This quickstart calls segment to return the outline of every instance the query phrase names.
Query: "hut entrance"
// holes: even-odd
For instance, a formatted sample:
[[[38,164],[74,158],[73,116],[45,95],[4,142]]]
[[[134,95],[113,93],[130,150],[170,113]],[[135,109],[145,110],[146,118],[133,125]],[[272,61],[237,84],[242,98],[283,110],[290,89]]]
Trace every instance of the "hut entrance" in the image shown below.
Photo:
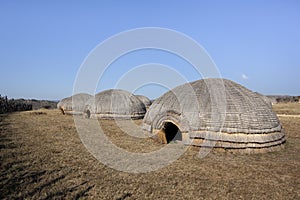
[[[60,110],[63,115],[65,114],[65,113],[62,107],[59,107]]]
[[[166,122],[164,125],[162,132],[164,132],[165,138],[166,139],[166,143],[170,143],[172,141],[182,141],[182,135],[180,130],[176,125],[171,122]]]
[[[90,114],[91,116],[90,110],[87,110],[86,113],[87,118],[90,118]]]

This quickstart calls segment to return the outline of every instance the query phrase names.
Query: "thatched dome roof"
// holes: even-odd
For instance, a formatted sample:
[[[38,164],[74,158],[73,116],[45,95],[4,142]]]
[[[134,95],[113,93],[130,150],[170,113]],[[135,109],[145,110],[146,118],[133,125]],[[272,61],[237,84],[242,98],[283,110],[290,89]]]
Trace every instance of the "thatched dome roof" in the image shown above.
[[[141,95],[135,95],[138,99],[142,101],[146,107],[149,107],[151,105],[151,101],[148,97]]]
[[[88,117],[101,118],[143,118],[146,112],[145,104],[141,101],[134,95],[127,91],[118,89],[111,89],[99,93],[95,95],[95,97],[89,100],[85,108],[85,113],[87,113]]]
[[[160,130],[164,130],[167,122],[171,122],[179,128],[183,135],[184,142],[201,146],[200,140],[205,138],[212,141],[217,140],[219,141],[216,146],[230,148],[253,148],[270,147],[285,142],[285,136],[279,121],[276,115],[269,104],[262,95],[255,93],[236,83],[225,79],[204,79],[182,85],[166,93],[153,102],[144,119],[144,129],[153,134],[157,133]],[[193,141],[190,139],[200,139]]]
[[[268,105],[272,107],[272,103],[273,105],[271,98],[268,97],[264,95],[257,92],[255,93],[259,95],[263,98],[261,99],[265,99],[264,100]]]
[[[80,94],[76,94],[70,97],[65,98],[58,102],[60,103],[57,104],[57,108],[62,110],[64,112],[72,111],[79,112],[83,112],[84,110],[85,104],[92,96],[92,95],[84,93],[78,93]]]

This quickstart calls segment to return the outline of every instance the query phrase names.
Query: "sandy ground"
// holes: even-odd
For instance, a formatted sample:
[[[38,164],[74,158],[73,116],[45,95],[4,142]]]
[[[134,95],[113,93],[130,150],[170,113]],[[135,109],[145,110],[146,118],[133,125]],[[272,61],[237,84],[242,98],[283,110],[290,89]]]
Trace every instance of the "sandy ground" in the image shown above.
[[[23,112],[6,115],[0,115],[0,159],[1,163],[0,172],[0,199],[59,199],[63,198],[82,199],[194,199],[300,199],[300,118],[287,116],[280,118],[287,135],[287,140],[284,150],[263,154],[243,155],[226,153],[211,153],[204,158],[200,159],[196,148],[190,148],[179,159],[167,166],[154,172],[133,174],[119,171],[108,167],[97,160],[89,153],[80,140],[71,116],[61,115],[57,110],[40,110],[36,111]],[[107,120],[100,121],[106,134],[115,145],[132,152],[149,152],[165,147],[148,138],[144,139],[129,136],[123,133],[113,121]],[[289,115],[298,115],[300,111],[300,105],[286,105],[273,106],[277,113]],[[136,124],[141,124],[141,120],[136,120]],[[140,130],[131,130],[135,132]]]
[[[300,115],[291,115],[281,114],[277,114],[278,117],[300,117]]]

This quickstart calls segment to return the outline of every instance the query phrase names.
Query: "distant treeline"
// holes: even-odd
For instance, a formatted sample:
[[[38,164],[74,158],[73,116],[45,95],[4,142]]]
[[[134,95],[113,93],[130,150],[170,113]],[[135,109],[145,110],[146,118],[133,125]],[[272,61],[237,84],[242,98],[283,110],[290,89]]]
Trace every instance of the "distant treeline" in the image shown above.
[[[1,96],[0,94],[0,114],[5,113],[18,111],[35,110],[43,108],[46,109],[55,109],[57,105],[58,101],[39,100],[33,99],[8,99],[7,96]]]
[[[19,100],[23,100],[25,103],[30,104],[32,105],[32,109],[35,110],[43,108],[46,109],[56,109],[57,107],[57,105],[58,101],[41,100],[31,99],[26,99],[28,100],[22,99]]]
[[[268,96],[273,103],[298,103],[300,98],[300,96],[293,96],[281,95],[283,96],[279,95],[268,95]]]
[[[2,97],[0,94],[0,114],[5,113],[13,112],[17,111],[21,111],[32,110],[32,105],[30,104],[24,103],[22,100],[8,99],[7,96]]]

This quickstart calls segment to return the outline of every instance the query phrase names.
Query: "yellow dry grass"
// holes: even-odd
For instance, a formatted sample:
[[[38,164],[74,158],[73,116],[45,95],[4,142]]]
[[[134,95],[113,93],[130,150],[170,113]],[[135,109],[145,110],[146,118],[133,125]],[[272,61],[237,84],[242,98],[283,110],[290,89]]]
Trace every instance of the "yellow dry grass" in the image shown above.
[[[300,115],[300,103],[281,103],[277,104],[274,104],[273,107],[274,111],[278,114],[285,115]]]
[[[85,148],[78,137],[72,116],[62,115],[57,110],[39,110],[35,111],[15,113],[6,115],[0,115],[0,146],[1,150],[0,157],[1,161],[0,176],[1,187],[0,192],[0,199],[24,198],[33,199],[49,199],[56,198],[79,199],[164,199],[300,199],[300,118],[285,117],[280,119],[286,131],[287,137],[286,147],[282,151],[264,154],[244,155],[224,153],[212,153],[203,159],[199,159],[197,149],[190,149],[176,161],[167,167],[153,172],[142,174],[133,174],[117,171],[104,165],[94,158]],[[100,120],[105,132],[115,144],[122,148],[135,152],[148,152],[162,147],[163,145],[154,142],[150,139],[141,139],[128,136],[119,129],[112,120]],[[298,108],[291,113],[299,113]],[[141,120],[135,122],[140,125]]]

